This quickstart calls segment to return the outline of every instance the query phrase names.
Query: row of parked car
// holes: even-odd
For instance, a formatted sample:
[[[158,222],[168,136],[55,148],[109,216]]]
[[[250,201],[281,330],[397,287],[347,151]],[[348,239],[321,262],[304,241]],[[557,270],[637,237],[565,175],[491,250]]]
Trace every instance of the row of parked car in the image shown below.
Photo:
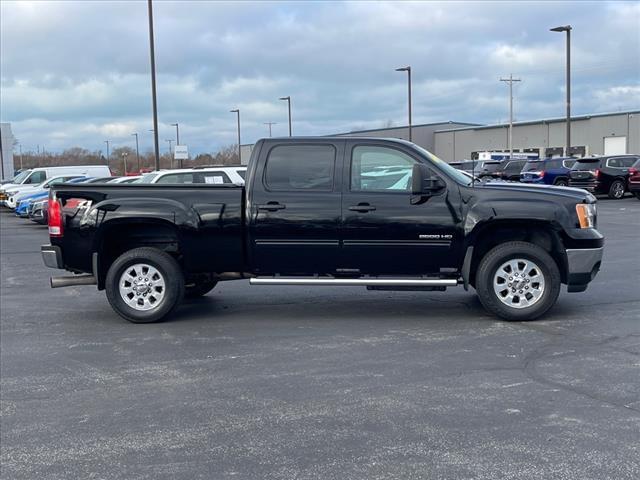
[[[26,170],[19,173],[11,180],[4,182],[0,186],[0,204],[13,210],[17,216],[29,219],[36,223],[44,224],[48,223],[48,202],[49,190],[52,185],[63,184],[131,184],[135,183],[146,184],[206,184],[227,184],[244,185],[246,167],[205,166],[188,169],[154,171],[140,175],[119,176],[112,176],[107,166],[66,166],[64,167],[45,167]]]
[[[611,156],[585,157],[581,158],[566,157],[531,160],[508,159],[500,161],[469,161],[451,163],[457,168],[484,180],[489,179],[496,179],[526,183],[576,187],[586,190],[594,194],[605,194],[614,199],[622,199],[626,192],[631,192],[640,200],[640,155],[615,155]]]

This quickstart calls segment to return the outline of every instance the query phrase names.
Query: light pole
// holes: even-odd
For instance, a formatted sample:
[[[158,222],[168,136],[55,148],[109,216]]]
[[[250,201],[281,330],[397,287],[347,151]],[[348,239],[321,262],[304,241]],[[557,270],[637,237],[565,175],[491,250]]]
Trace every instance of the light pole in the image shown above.
[[[509,94],[510,98],[509,105],[509,137],[508,146],[510,155],[509,159],[513,159],[513,144],[512,140],[513,126],[513,82],[520,82],[522,79],[514,79],[511,73],[509,78],[500,78],[501,82],[509,82]]]
[[[109,140],[105,140],[104,143],[106,143],[107,157],[106,155],[107,165],[109,165],[110,154],[109,151],[109,145],[110,141]]]
[[[169,143],[169,147],[170,163],[170,169],[173,169],[173,162],[172,145],[173,139],[166,139],[165,141]]]
[[[122,155],[124,165],[123,166],[123,171],[125,177],[127,174],[127,162],[126,157],[127,159],[128,153],[126,152],[122,152],[121,157]]]
[[[405,67],[397,68],[396,71],[406,71],[408,75],[408,121],[409,137],[409,141],[412,141],[412,88],[411,69],[410,65]]]
[[[151,72],[152,94],[153,120],[153,124],[155,160],[156,171],[160,169],[159,145],[158,134],[157,102],[156,87],[155,56],[154,46],[153,17],[152,0],[148,0],[148,18],[149,26],[150,48],[150,62]]]
[[[23,158],[21,144],[20,142],[18,145],[19,146],[20,164],[20,170],[24,169],[23,168]]]
[[[176,146],[180,145],[179,138],[179,125],[176,121],[176,123],[170,125],[176,127]],[[182,168],[182,159],[180,159],[179,162],[179,167]]]
[[[137,165],[138,173],[140,173],[140,161],[139,150],[138,133],[133,133],[130,135],[135,136],[136,144],[136,149]]]
[[[278,124],[275,122],[264,122],[264,125],[268,125],[269,133],[269,137],[272,137],[272,126]]]
[[[566,139],[565,156],[570,156],[571,140],[571,127],[570,86],[571,83],[570,78],[570,36],[572,28],[571,25],[567,25],[551,28],[550,31],[557,32],[566,32]]]
[[[290,95],[285,97],[280,97],[279,99],[284,101],[286,100],[288,104],[288,117],[289,137],[293,136],[292,135],[292,127],[291,106],[291,99]]]
[[[239,109],[230,110],[230,113],[236,113],[237,115],[237,128],[238,148],[238,160],[240,165],[241,163],[241,145],[240,124],[240,113]]]

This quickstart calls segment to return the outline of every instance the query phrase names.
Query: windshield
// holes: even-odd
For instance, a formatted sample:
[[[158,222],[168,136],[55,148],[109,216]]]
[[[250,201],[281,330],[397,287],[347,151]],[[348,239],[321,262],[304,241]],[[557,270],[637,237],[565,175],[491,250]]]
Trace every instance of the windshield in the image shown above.
[[[11,183],[19,184],[33,171],[31,170],[27,170],[22,172],[16,176],[11,180]]]
[[[459,183],[463,185],[468,186],[472,184],[472,179],[468,176],[463,173],[450,165],[435,155],[431,153],[425,149],[415,144],[412,146],[424,155],[449,176]]]
[[[156,173],[148,173],[150,174],[146,174],[137,182],[135,183],[150,183],[159,175]]]

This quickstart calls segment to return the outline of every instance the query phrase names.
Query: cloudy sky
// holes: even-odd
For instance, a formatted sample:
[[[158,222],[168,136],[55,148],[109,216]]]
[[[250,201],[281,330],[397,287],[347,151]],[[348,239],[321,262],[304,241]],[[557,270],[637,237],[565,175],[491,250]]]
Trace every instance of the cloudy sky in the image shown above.
[[[406,123],[406,75],[394,71],[395,67],[412,65],[414,82],[414,123],[452,120],[483,123],[505,122],[508,117],[508,86],[497,79],[511,73],[524,80],[515,87],[515,114],[517,121],[564,115],[564,34],[548,32],[551,26],[572,24],[573,108],[575,115],[640,108],[640,2],[353,2],[223,2],[155,0],[154,7],[161,149],[168,148],[164,140],[175,135],[170,123],[180,122],[181,143],[188,144],[191,152],[212,151],[235,142],[235,118],[229,109],[241,109],[243,144],[269,134],[264,122],[274,122],[273,135],[287,135],[286,103],[277,98],[291,94],[294,134],[325,134]],[[38,144],[53,152],[76,145],[97,151],[107,138],[116,146],[132,143],[131,132],[141,132],[141,149],[151,148],[152,126],[146,1],[1,1],[1,120],[9,121],[24,150],[35,150]]]

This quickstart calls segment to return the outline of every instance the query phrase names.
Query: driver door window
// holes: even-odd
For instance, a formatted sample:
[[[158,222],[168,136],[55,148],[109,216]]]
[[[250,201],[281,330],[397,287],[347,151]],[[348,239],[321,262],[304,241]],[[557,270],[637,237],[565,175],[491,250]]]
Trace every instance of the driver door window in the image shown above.
[[[352,151],[350,190],[356,192],[383,192],[387,191],[404,192],[410,192],[412,183],[412,172],[413,166],[416,162],[409,156],[397,150],[385,147],[373,146],[356,146]]]

